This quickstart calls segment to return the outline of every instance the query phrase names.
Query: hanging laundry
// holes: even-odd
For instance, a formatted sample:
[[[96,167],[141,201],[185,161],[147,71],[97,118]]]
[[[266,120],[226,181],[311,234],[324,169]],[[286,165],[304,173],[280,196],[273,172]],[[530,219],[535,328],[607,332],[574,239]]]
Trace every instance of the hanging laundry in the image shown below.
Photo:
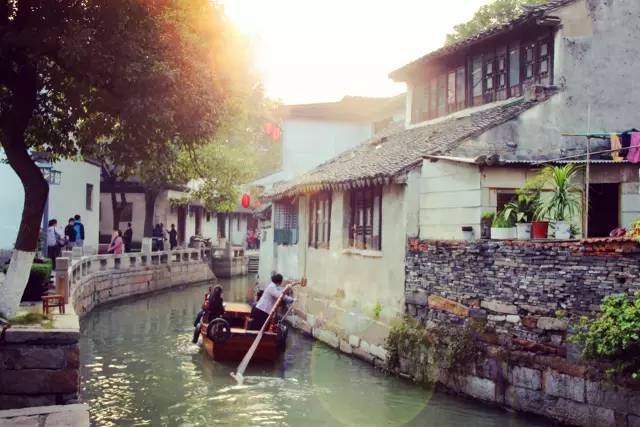
[[[640,132],[632,132],[630,139],[630,145],[629,152],[627,157],[628,161],[635,164],[640,163]]]
[[[611,141],[611,156],[614,162],[619,162],[623,160],[624,160],[624,158],[620,156],[619,150],[622,148],[620,139],[617,133],[611,133],[610,137]]]
[[[623,148],[620,152],[620,155],[625,158],[627,158],[629,152],[629,148],[631,144],[631,134],[634,132],[639,132],[639,130],[634,128],[625,131],[620,134],[620,138],[622,147]]]

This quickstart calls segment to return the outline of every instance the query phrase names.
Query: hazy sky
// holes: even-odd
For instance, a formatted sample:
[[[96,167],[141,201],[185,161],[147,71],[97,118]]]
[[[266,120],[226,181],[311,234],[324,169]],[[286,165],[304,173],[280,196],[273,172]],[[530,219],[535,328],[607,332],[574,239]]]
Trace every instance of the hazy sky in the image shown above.
[[[258,66],[263,75],[268,95],[288,103],[302,103],[338,100],[345,95],[388,96],[404,91],[404,85],[393,83],[388,77],[389,72],[441,46],[447,34],[455,24],[468,20],[476,9],[489,0],[221,0],[229,16],[242,31],[250,35],[254,41]]]

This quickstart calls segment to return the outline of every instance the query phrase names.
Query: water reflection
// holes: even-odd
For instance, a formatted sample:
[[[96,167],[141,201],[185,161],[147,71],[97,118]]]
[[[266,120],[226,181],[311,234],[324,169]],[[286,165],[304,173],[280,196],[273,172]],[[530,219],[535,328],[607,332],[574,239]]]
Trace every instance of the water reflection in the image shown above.
[[[303,426],[329,425],[400,426],[533,426],[545,424],[471,402],[429,392],[378,372],[369,366],[295,333],[291,333],[287,352],[276,365],[250,366],[245,384],[239,387],[228,374],[236,369],[235,364],[222,364],[213,362],[191,342],[193,319],[200,306],[207,285],[179,289],[98,309],[82,320],[82,399],[90,405],[92,422],[96,425],[142,425],[165,426],[229,425],[238,426],[252,425]],[[224,282],[226,300],[244,301],[254,280],[247,278]]]

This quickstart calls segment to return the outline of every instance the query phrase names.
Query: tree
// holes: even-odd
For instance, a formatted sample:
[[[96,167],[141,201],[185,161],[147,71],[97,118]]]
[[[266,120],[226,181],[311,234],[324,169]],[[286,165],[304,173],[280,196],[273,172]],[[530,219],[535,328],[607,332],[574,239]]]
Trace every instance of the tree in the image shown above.
[[[161,0],[7,0],[0,2],[0,138],[7,161],[21,180],[25,193],[25,201],[14,252],[5,282],[0,289],[0,312],[10,316],[15,312],[26,283],[37,245],[41,220],[49,186],[29,154],[35,150],[48,152],[53,158],[81,155],[96,157],[104,155],[114,164],[130,167],[140,160],[165,151],[168,144],[183,147],[199,145],[216,132],[228,106],[226,82],[235,71],[228,66],[226,23],[221,9],[208,0],[171,1]]]
[[[466,39],[472,36],[502,24],[506,23],[519,16],[524,10],[525,6],[534,6],[546,3],[550,0],[493,0],[492,2],[479,8],[470,21],[454,26],[453,32],[446,35],[446,46]]]

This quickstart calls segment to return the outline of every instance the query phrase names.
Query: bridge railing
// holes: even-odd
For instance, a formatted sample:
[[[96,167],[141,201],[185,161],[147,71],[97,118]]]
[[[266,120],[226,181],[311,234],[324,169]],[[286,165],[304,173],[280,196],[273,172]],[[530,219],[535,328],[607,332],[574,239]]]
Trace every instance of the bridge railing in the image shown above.
[[[63,252],[62,256],[56,260],[56,287],[59,293],[64,293],[67,304],[72,292],[86,278],[94,274],[111,271],[118,272],[125,270],[166,265],[176,265],[190,263],[207,263],[211,261],[212,253],[210,248],[190,248],[170,251],[144,252],[136,252],[120,254],[109,254],[84,256],[68,251]]]

